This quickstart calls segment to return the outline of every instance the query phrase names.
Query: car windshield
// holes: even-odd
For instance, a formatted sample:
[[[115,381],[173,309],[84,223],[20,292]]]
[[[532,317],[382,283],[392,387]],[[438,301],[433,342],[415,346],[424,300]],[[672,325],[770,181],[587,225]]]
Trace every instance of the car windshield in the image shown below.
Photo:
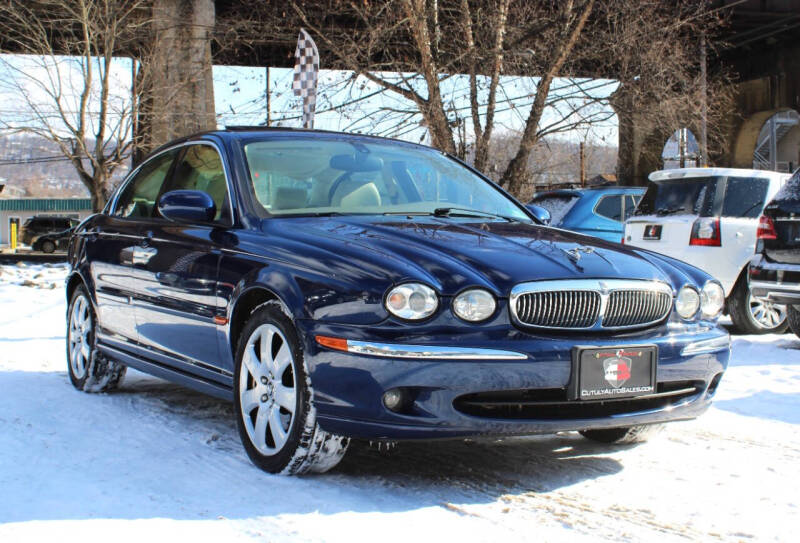
[[[429,214],[452,216],[500,217],[509,220],[531,221],[529,217],[516,203],[472,171],[438,151],[387,142],[305,138],[292,137],[246,142],[244,148],[251,181],[256,198],[268,213],[276,215],[343,214]]]
[[[683,214],[706,215],[710,214],[710,207],[713,202],[713,193],[717,182],[717,177],[698,177],[673,180],[650,182],[647,189],[636,210],[634,215],[672,215]]]

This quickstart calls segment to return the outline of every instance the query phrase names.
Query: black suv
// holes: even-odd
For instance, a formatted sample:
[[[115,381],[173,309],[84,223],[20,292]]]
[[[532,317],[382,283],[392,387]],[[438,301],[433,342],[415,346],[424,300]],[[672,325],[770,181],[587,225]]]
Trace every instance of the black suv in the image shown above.
[[[24,245],[33,245],[38,238],[46,234],[63,232],[64,231],[76,227],[80,220],[74,218],[59,216],[35,216],[30,218],[24,223],[21,234],[21,240]]]
[[[792,331],[800,337],[800,169],[794,174],[766,207],[759,221],[757,238],[756,253],[750,262],[749,277],[751,292],[754,297],[767,299],[773,302],[787,305],[787,319]]]

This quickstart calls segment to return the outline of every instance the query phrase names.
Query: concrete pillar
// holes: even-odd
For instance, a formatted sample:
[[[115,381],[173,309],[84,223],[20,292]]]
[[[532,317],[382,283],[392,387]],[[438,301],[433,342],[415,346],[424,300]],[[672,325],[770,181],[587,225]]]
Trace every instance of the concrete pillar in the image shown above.
[[[648,116],[648,108],[635,102],[630,93],[626,92],[625,85],[621,84],[611,99],[611,104],[618,116],[618,150],[617,175],[619,184],[631,186],[642,186],[646,184],[648,175],[661,167],[661,154],[666,138],[661,138],[659,133],[653,130],[652,123]]]
[[[148,58],[142,60],[141,78],[144,89],[139,116],[139,156],[175,138],[201,131],[216,128],[212,72],[211,36],[215,23],[215,11],[214,0],[155,0],[153,5],[152,38]]]

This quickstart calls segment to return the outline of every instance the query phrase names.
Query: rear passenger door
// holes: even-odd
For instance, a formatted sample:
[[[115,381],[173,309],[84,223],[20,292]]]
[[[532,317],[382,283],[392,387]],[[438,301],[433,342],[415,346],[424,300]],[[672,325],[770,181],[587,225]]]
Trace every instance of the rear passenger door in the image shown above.
[[[624,209],[623,195],[617,194],[603,195],[594,206],[594,217],[591,221],[590,226],[593,231],[587,231],[586,233],[611,241],[620,242],[622,237]]]
[[[142,233],[140,257],[135,264],[137,299],[136,308],[139,340],[152,358],[215,381],[224,382],[230,378],[230,372],[221,368],[218,346],[216,316],[225,314],[216,296],[217,274],[221,252],[219,244],[224,232],[233,222],[223,158],[215,146],[209,143],[192,143],[185,146],[177,160],[172,175],[160,194],[180,189],[199,190],[209,194],[217,206],[217,213],[213,222],[205,224],[180,224],[166,220],[155,210],[151,223]]]

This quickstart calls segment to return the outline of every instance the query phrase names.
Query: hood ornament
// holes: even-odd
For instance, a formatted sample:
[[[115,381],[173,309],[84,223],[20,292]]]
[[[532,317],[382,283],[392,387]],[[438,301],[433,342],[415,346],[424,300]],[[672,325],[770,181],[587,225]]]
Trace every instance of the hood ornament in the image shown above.
[[[589,254],[594,252],[594,248],[586,246],[580,246],[569,250],[561,249],[568,257],[572,261],[577,263],[581,258],[581,253]]]

